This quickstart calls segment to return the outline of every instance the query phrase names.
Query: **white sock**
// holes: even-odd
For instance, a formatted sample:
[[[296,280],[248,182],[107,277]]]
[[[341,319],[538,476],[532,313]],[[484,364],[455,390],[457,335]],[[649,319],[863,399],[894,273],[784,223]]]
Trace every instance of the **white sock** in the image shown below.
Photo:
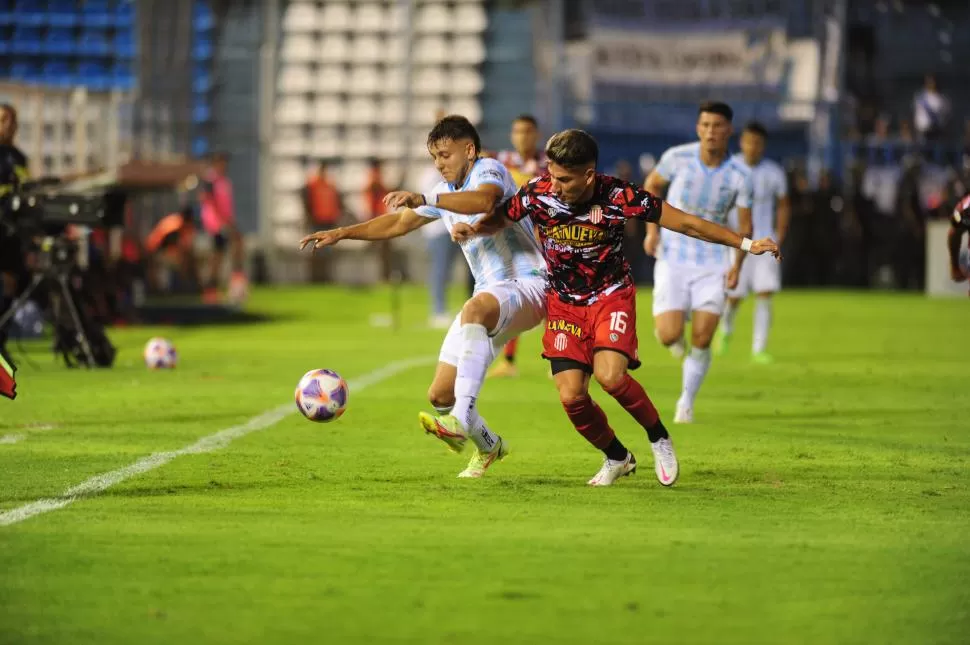
[[[478,422],[475,428],[469,431],[469,436],[476,445],[479,450],[483,452],[491,452],[500,438],[488,428],[484,419],[478,415]]]
[[[724,313],[721,319],[720,325],[725,335],[731,335],[733,332],[735,318],[739,309],[740,303],[733,303],[729,301],[726,306]]]
[[[770,298],[758,298],[756,304],[754,319],[754,328],[752,349],[753,353],[760,353],[766,350],[772,315],[772,302]]]
[[[476,404],[491,358],[491,345],[485,326],[477,324],[465,324],[461,326],[462,342],[462,349],[458,360],[455,387],[455,403],[452,413],[469,432],[478,427],[479,419]]]
[[[445,406],[441,407],[437,406],[433,406],[439,416],[448,415],[453,410],[454,405]]]
[[[701,349],[694,346],[683,363],[682,385],[683,389],[680,402],[687,407],[693,408],[695,398],[702,384],[711,363],[711,353],[709,348]]]

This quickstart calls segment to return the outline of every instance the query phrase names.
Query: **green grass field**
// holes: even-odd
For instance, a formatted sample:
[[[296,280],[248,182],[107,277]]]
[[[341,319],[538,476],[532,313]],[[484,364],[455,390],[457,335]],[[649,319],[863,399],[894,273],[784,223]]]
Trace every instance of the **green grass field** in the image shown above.
[[[66,372],[37,345],[28,350],[34,366],[22,364],[17,402],[0,401],[0,515],[160,452],[175,451],[285,404],[294,414],[210,452],[183,455],[66,506],[0,528],[0,644],[23,643],[517,643],[812,644],[967,643],[970,638],[970,394],[966,338],[970,313],[966,300],[936,301],[905,295],[785,293],[776,305],[772,366],[749,365],[750,307],[741,313],[732,355],[715,361],[689,427],[671,427],[681,462],[681,479],[674,489],[661,489],[649,467],[606,490],[584,485],[601,459],[570,427],[538,353],[538,332],[523,339],[519,380],[487,383],[480,405],[491,426],[506,436],[514,453],[478,482],[454,478],[466,462],[420,431],[416,422],[432,371],[431,361],[351,392],[350,409],[336,424],[314,425],[297,414],[291,398],[297,379],[309,368],[333,367],[352,381],[401,359],[434,360],[443,333],[422,328],[427,302],[420,288],[406,290],[402,331],[370,327],[369,316],[387,309],[387,293],[303,289],[257,291],[251,308],[278,316],[276,323],[218,328],[114,330],[121,352],[114,370]],[[680,386],[680,365],[654,343],[646,291],[640,300],[641,369],[637,374],[669,421]],[[182,358],[175,372],[149,372],[141,364],[141,345],[156,333],[172,337]],[[594,390],[616,430],[648,467],[651,455],[644,434],[609,397]]]

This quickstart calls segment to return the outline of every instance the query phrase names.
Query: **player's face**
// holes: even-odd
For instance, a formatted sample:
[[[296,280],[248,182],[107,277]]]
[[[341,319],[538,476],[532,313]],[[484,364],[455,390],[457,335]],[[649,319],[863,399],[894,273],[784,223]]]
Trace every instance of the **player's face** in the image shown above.
[[[514,121],[511,132],[511,142],[516,151],[521,154],[525,153],[530,154],[536,151],[538,140],[538,130],[533,124],[527,121]]]
[[[595,180],[595,168],[591,166],[584,168],[567,168],[550,161],[548,167],[554,192],[561,201],[571,205],[581,203],[589,199]]]
[[[752,165],[756,164],[763,158],[765,147],[765,141],[763,137],[755,133],[749,132],[744,132],[741,137],[740,143],[741,150],[746,162]]]
[[[700,116],[697,123],[697,135],[700,140],[702,149],[709,152],[715,152],[726,151],[729,139],[732,133],[732,127],[730,121],[722,115],[704,112]]]
[[[467,139],[456,141],[449,139],[444,139],[432,143],[429,147],[429,152],[434,162],[436,168],[444,180],[452,184],[457,184],[463,181],[476,158],[476,153],[474,143]]]
[[[8,109],[0,109],[0,142],[11,144],[17,132],[17,123],[15,115]]]

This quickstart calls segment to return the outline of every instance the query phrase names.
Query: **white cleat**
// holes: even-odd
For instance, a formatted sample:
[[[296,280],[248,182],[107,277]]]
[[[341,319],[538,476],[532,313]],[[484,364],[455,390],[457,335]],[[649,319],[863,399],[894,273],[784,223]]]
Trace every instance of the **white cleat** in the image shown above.
[[[587,483],[591,486],[610,486],[620,477],[634,474],[637,468],[637,463],[633,453],[629,452],[626,459],[621,461],[616,461],[609,459],[605,459],[602,468]]]
[[[674,419],[674,423],[679,424],[689,424],[693,423],[693,412],[692,408],[678,401]]]
[[[501,460],[507,456],[509,451],[503,439],[499,436],[497,444],[493,450],[488,452],[476,450],[466,468],[458,474],[457,478],[479,478],[483,476],[488,468],[494,463]]]
[[[679,474],[679,465],[670,437],[659,440],[651,444],[655,462],[655,469],[658,480],[662,486],[671,486],[677,481]]]

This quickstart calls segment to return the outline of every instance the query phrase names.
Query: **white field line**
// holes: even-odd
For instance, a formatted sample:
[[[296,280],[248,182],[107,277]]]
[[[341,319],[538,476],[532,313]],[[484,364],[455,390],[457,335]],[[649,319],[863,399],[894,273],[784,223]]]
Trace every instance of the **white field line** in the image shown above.
[[[269,410],[239,425],[228,428],[202,438],[194,443],[177,450],[155,453],[142,458],[127,466],[95,476],[67,490],[57,497],[36,500],[0,514],[0,526],[12,525],[38,515],[65,507],[82,498],[94,495],[135,476],[158,468],[183,455],[207,453],[226,447],[233,441],[254,432],[268,428],[296,411],[295,403],[289,403]],[[383,367],[348,382],[351,397],[356,393],[409,369],[434,362],[434,358],[424,357],[389,363]]]
[[[19,442],[27,438],[28,434],[26,432],[22,433],[7,434],[0,437],[0,445],[11,445]],[[36,426],[29,426],[23,429],[34,432],[54,429],[55,426],[51,425],[40,425]]]

